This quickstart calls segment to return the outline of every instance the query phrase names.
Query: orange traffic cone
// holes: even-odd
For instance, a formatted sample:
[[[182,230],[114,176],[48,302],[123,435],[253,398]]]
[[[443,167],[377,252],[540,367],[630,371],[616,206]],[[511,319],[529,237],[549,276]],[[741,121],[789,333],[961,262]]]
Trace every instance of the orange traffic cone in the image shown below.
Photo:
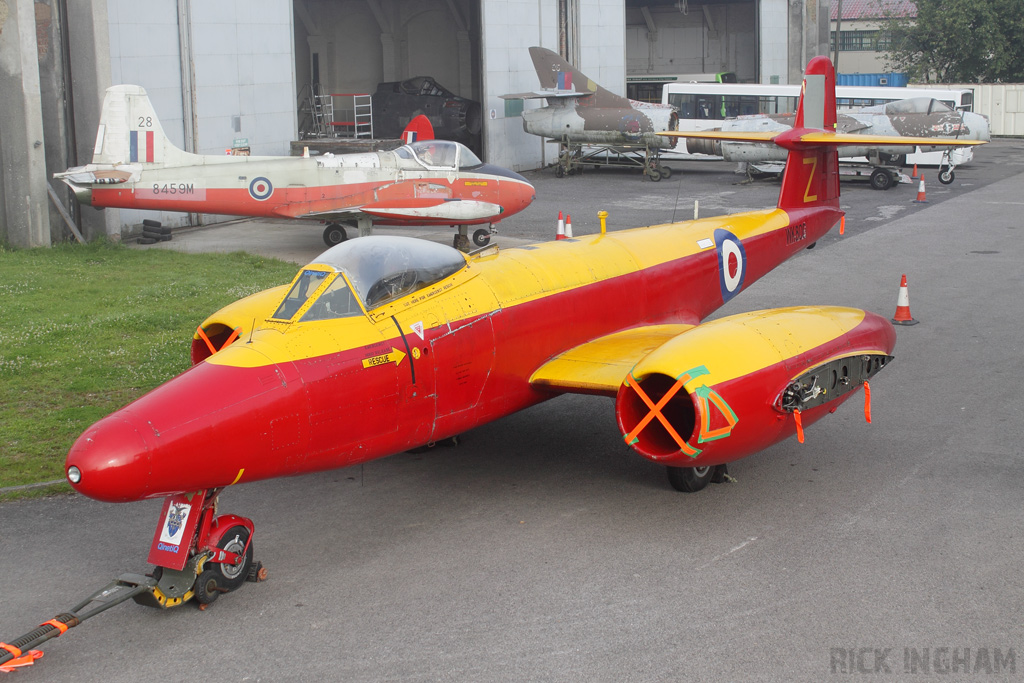
[[[907,276],[903,274],[901,280],[897,304],[897,309],[892,321],[895,324],[907,326],[918,324],[918,321],[912,317],[909,306],[909,298],[907,282]]]
[[[925,181],[922,173],[919,183],[919,187],[917,195],[917,198],[913,201],[917,203],[927,203],[925,187]]]
[[[918,176],[918,168],[916,162],[913,167],[912,178],[917,178]]]
[[[566,239],[570,239],[573,237],[572,230],[571,219],[571,215],[567,214],[566,217],[566,222],[565,226],[564,235]]]
[[[565,231],[565,226],[562,213],[560,210],[558,218],[556,234],[556,240],[563,240],[566,238]]]

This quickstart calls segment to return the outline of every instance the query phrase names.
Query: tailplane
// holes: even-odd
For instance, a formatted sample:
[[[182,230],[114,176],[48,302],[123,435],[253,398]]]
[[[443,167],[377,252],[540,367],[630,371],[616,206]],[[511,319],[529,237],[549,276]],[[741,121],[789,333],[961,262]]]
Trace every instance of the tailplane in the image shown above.
[[[667,136],[710,139],[754,143],[773,143],[789,150],[778,203],[780,209],[839,206],[839,184],[838,151],[839,147],[892,146],[964,147],[985,143],[981,141],[950,138],[923,138],[904,136],[884,136],[836,133],[835,69],[828,57],[818,56],[809,61],[805,74],[794,127],[781,133],[769,132],[680,131],[659,133]]]
[[[107,89],[103,103],[92,163],[116,165],[131,163],[148,163],[173,166],[195,163],[196,156],[174,146],[165,134],[144,88],[136,85],[117,85]]]

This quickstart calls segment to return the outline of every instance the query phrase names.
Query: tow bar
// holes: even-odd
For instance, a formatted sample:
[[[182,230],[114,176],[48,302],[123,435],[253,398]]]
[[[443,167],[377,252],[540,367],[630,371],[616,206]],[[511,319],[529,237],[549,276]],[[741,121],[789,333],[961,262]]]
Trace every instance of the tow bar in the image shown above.
[[[40,651],[32,649],[114,606],[131,599],[142,605],[164,609],[178,606],[195,598],[202,610],[222,594],[234,590],[246,581],[257,582],[265,580],[267,573],[261,562],[252,560],[252,520],[232,515],[216,516],[216,502],[220,489],[170,497],[166,499],[151,547],[150,561],[157,565],[151,575],[126,573],[91,594],[68,612],[62,613],[22,636],[9,642],[0,642],[0,671],[7,672],[31,665],[44,654]]]

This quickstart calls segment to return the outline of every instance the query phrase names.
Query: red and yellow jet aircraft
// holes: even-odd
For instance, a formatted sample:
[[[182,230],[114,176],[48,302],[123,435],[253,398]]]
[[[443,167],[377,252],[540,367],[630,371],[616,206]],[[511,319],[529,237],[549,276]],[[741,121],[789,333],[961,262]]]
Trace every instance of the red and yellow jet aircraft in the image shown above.
[[[192,340],[193,368],[91,426],[75,443],[66,459],[66,475],[77,492],[112,503],[166,497],[149,560],[163,568],[151,594],[164,606],[196,596],[203,602],[241,583],[252,557],[252,522],[233,515],[214,516],[214,502],[224,486],[345,467],[447,438],[568,391],[613,397],[617,422],[625,442],[640,455],[666,466],[673,487],[695,492],[725,473],[723,466],[798,433],[841,405],[891,360],[896,336],[888,319],[862,310],[824,305],[755,311],[702,322],[710,314],[788,258],[817,241],[840,221],[837,146],[865,143],[865,137],[835,134],[834,67],[823,56],[809,62],[795,128],[768,137],[790,151],[777,208],[620,231],[467,256],[444,245],[402,237],[368,237],[334,246],[301,270],[291,283],[240,300],[205,319]],[[897,138],[901,144],[923,144],[915,138]]]
[[[526,208],[536,196],[533,186],[519,174],[481,161],[467,146],[447,140],[420,140],[391,151],[296,157],[196,155],[180,150],[166,137],[145,90],[137,85],[117,85],[106,90],[92,163],[54,175],[70,185],[80,203],[94,206],[282,218],[310,218],[328,222],[323,238],[330,247],[347,239],[345,224],[358,226],[360,235],[369,234],[373,225],[452,225],[460,229],[454,241],[459,249],[468,248],[468,225],[488,225],[475,231],[473,242],[485,247],[497,222]]]

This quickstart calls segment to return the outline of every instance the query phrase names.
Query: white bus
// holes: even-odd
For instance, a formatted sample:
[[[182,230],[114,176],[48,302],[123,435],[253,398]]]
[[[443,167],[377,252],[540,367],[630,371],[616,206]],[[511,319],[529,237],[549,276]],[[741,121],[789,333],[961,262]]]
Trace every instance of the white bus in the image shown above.
[[[795,112],[800,90],[800,85],[723,84],[710,83],[675,83],[664,85],[661,102],[678,108],[678,130],[703,130],[719,127],[723,119],[756,114],[782,114]],[[837,108],[841,111],[876,105],[909,98],[924,97],[936,99],[956,110],[972,112],[974,94],[972,89],[941,89],[888,87],[836,86]],[[907,154],[907,163],[939,165],[943,152],[918,153]]]
[[[737,83],[737,78],[735,72],[719,72],[717,73],[661,74],[637,74],[627,75],[626,82],[626,94],[627,98],[638,101],[652,103],[662,103],[663,87],[668,84],[693,83]]]

